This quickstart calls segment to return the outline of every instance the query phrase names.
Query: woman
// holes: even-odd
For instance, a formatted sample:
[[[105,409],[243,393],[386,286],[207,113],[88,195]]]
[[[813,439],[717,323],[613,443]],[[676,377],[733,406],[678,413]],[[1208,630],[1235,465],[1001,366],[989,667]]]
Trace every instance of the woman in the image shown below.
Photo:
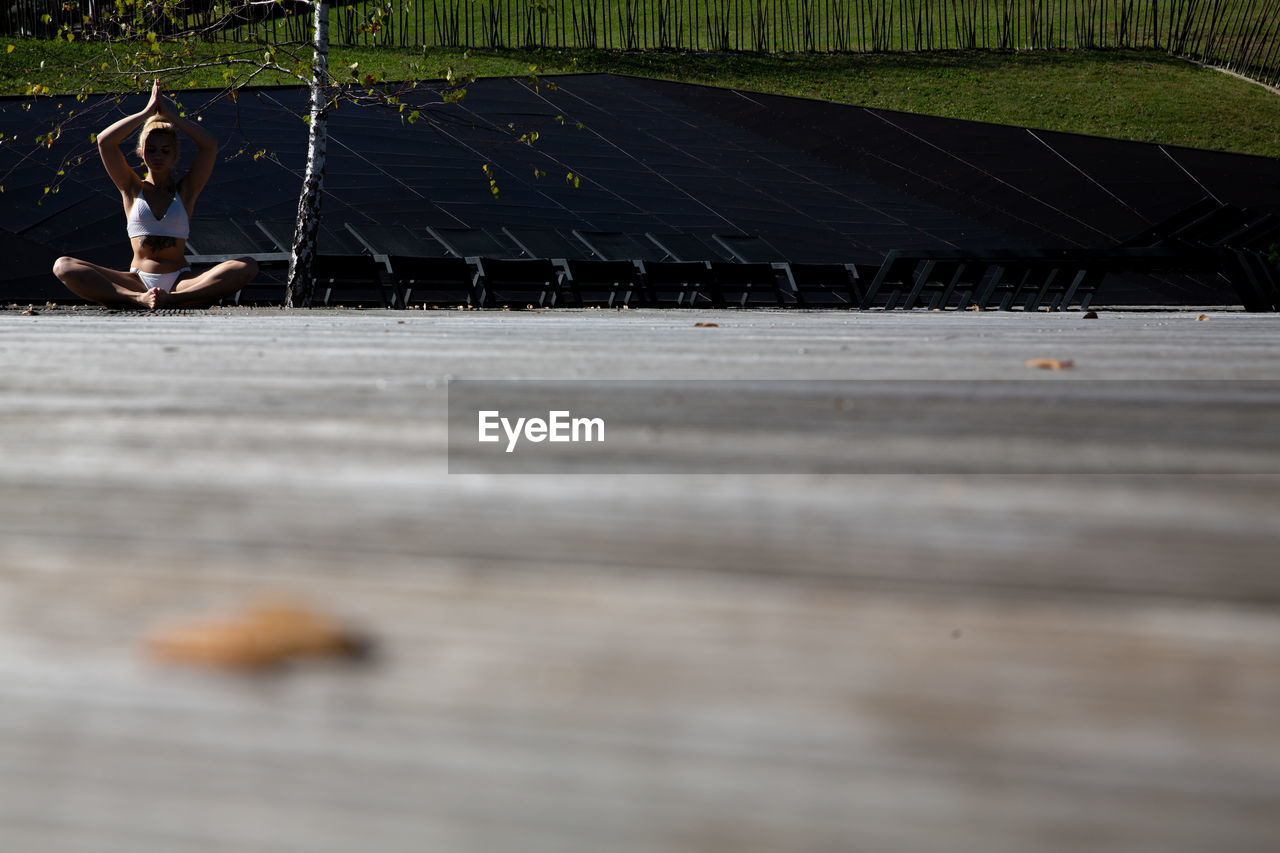
[[[208,305],[241,289],[257,275],[257,264],[250,257],[224,262],[197,276],[185,264],[185,246],[197,198],[210,177],[218,151],[214,136],[196,123],[179,116],[162,94],[158,78],[144,110],[115,122],[98,135],[99,152],[108,175],[121,193],[134,259],[127,273],[64,256],[55,262],[53,273],[74,293],[87,300],[109,306],[157,308]],[[132,169],[119,145],[141,125],[136,149],[147,171],[143,178]],[[187,173],[179,180],[173,173],[180,154],[180,132],[193,141],[197,148]]]

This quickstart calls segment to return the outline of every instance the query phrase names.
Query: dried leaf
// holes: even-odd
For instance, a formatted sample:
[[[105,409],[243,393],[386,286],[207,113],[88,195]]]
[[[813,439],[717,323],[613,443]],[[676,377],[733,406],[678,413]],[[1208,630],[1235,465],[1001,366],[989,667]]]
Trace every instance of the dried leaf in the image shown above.
[[[1199,321],[1209,321],[1211,318],[1207,315],[1201,314],[1196,318],[1198,322]]]
[[[371,646],[368,639],[326,615],[292,602],[265,602],[247,607],[241,611],[220,619],[177,624],[163,628],[146,639],[148,651],[159,660],[182,664],[241,670],[261,670],[304,658],[353,658],[365,656]]]
[[[1074,361],[1069,359],[1041,358],[1033,358],[1026,361],[1026,367],[1030,368],[1045,369],[1057,371],[1071,369],[1074,365]]]
[[[1083,319],[1098,319],[1098,315],[1096,311],[1090,310],[1083,315]]]
[[[696,327],[707,328],[718,328],[720,324],[712,322],[697,322],[693,325]]]

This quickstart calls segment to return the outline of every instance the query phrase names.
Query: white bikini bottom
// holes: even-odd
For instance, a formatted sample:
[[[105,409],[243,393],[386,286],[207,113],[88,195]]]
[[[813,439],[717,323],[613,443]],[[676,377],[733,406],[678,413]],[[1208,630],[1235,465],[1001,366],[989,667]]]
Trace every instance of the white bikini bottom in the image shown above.
[[[136,268],[131,268],[130,272],[136,274],[142,281],[146,289],[158,288],[169,293],[183,275],[191,272],[190,267],[185,267],[180,270],[168,273],[152,273],[144,272]]]

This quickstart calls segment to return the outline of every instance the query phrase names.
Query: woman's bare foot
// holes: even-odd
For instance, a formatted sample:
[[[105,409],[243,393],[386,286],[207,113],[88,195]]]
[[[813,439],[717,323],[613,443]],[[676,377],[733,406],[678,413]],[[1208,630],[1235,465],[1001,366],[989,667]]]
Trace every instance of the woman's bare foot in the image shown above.
[[[163,307],[171,301],[171,297],[168,292],[154,286],[142,293],[137,294],[135,298],[140,306],[147,309],[154,310]]]

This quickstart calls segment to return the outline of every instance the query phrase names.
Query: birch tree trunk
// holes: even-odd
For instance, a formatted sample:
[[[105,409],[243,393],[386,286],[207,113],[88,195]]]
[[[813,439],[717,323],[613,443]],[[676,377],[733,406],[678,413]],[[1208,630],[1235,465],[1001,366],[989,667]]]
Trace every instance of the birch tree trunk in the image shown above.
[[[286,286],[285,307],[310,307],[314,280],[312,275],[318,240],[321,201],[326,167],[328,102],[325,93],[325,85],[328,80],[329,0],[312,0],[314,11],[313,63],[310,90],[308,154],[302,188],[300,193],[291,252],[289,275]]]

